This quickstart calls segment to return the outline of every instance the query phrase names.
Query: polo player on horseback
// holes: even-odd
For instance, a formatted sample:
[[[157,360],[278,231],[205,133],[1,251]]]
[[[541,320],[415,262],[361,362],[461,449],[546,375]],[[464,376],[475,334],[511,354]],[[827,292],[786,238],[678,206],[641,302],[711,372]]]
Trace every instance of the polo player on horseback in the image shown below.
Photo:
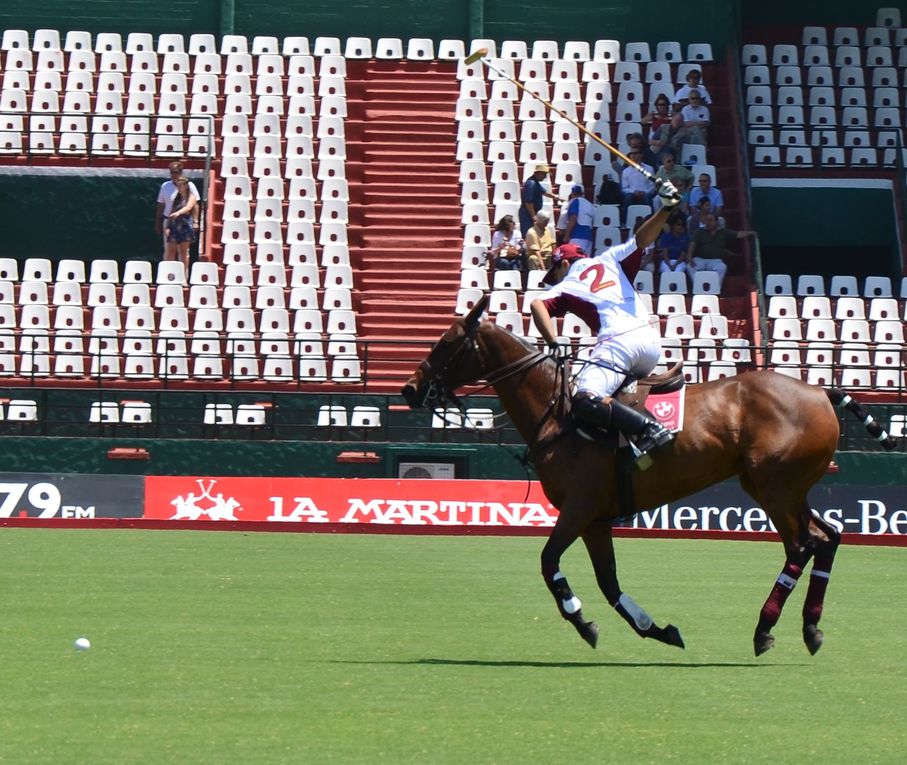
[[[563,244],[552,255],[552,265],[542,282],[552,286],[530,305],[536,327],[551,348],[556,351],[558,343],[552,317],[573,313],[588,324],[598,338],[589,359],[576,378],[576,392],[573,398],[573,414],[578,423],[605,429],[613,426],[628,436],[636,436],[637,466],[642,470],[650,465],[649,452],[672,441],[675,436],[658,422],[610,398],[627,378],[640,379],[653,371],[660,357],[660,333],[651,325],[649,312],[638,296],[632,283],[645,249],[657,239],[681,197],[671,182],[664,182],[659,189],[661,208],[643,222],[636,233],[625,243],[608,248],[593,258],[575,245]]]

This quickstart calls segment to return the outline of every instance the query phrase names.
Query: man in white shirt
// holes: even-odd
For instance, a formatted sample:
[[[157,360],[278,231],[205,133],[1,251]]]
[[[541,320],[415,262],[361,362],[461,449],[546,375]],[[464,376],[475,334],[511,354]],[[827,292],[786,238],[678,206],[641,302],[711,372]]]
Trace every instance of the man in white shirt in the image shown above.
[[[576,380],[577,391],[573,399],[573,414],[580,425],[602,428],[616,427],[625,434],[637,437],[637,465],[643,470],[651,464],[648,452],[673,440],[674,436],[659,423],[610,398],[628,376],[637,379],[651,373],[660,357],[660,334],[650,323],[649,312],[634,289],[632,281],[643,251],[656,240],[670,214],[681,198],[671,182],[665,182],[658,191],[664,205],[645,221],[627,242],[609,248],[593,259],[573,244],[562,245],[553,254],[551,268],[543,281],[553,286],[530,304],[534,322],[541,335],[551,347],[557,348],[557,338],[551,317],[572,312],[587,323],[597,336],[597,342]]]
[[[700,92],[692,88],[689,93],[689,103],[682,108],[679,116],[675,118],[675,132],[671,144],[676,153],[680,156],[683,145],[688,144],[694,144],[703,146],[707,145],[707,130],[710,124],[710,112],[708,108],[703,102]]]
[[[166,250],[166,237],[163,223],[172,210],[172,204],[177,192],[177,187],[175,181],[183,175],[184,167],[182,161],[173,161],[168,166],[170,178],[161,185],[156,202],[155,231],[162,236],[164,246]],[[199,203],[201,198],[195,184],[190,180],[189,185],[189,191]],[[199,221],[195,219],[196,229]],[[199,205],[195,205],[198,211]]]
[[[628,206],[632,204],[651,204],[655,194],[655,183],[636,167],[628,165],[621,173],[621,188],[623,195],[623,212],[625,213]],[[632,150],[628,156],[643,167],[649,174],[654,175],[654,168],[642,162],[642,152],[638,150]]]

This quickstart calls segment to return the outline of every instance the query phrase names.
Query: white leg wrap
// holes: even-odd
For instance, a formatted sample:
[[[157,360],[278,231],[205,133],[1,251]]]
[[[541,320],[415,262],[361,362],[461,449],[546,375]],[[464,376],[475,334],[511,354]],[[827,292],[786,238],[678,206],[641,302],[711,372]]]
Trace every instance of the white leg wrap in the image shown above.
[[[777,579],[777,582],[789,590],[793,590],[797,583],[797,580],[783,573],[780,573]]]
[[[561,605],[565,613],[572,615],[577,612],[582,608],[582,604],[579,598],[574,596],[568,600],[567,599],[561,600]],[[552,581],[558,581],[566,578],[560,571],[559,571],[554,575],[552,577]]]
[[[638,629],[645,631],[652,626],[653,621],[646,611],[635,602],[631,597],[624,593],[619,596],[619,603],[624,609],[633,619]]]
[[[568,600],[563,600],[561,601],[564,611],[569,614],[573,614],[577,612],[581,609],[582,605],[581,601],[575,596]]]
[[[825,571],[813,569],[811,573],[811,576],[827,579],[830,579],[830,573]]]

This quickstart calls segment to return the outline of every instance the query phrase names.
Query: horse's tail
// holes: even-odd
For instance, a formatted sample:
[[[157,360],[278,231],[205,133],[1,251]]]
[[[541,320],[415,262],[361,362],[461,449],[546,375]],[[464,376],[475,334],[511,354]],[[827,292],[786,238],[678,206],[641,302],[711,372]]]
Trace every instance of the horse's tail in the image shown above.
[[[826,389],[826,394],[833,405],[841,409],[849,411],[862,421],[869,434],[878,441],[887,450],[892,450],[898,445],[898,441],[889,434],[872,416],[865,408],[856,401],[845,391],[837,389]]]

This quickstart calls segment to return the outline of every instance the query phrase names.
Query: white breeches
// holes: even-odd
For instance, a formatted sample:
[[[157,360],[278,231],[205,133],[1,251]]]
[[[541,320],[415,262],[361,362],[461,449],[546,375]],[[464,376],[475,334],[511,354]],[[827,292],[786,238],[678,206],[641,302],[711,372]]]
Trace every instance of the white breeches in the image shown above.
[[[592,352],[590,362],[585,363],[577,378],[577,392],[588,392],[598,397],[611,396],[623,382],[627,376],[642,377],[650,374],[657,364],[660,356],[660,335],[650,326],[645,326],[598,342]]]

